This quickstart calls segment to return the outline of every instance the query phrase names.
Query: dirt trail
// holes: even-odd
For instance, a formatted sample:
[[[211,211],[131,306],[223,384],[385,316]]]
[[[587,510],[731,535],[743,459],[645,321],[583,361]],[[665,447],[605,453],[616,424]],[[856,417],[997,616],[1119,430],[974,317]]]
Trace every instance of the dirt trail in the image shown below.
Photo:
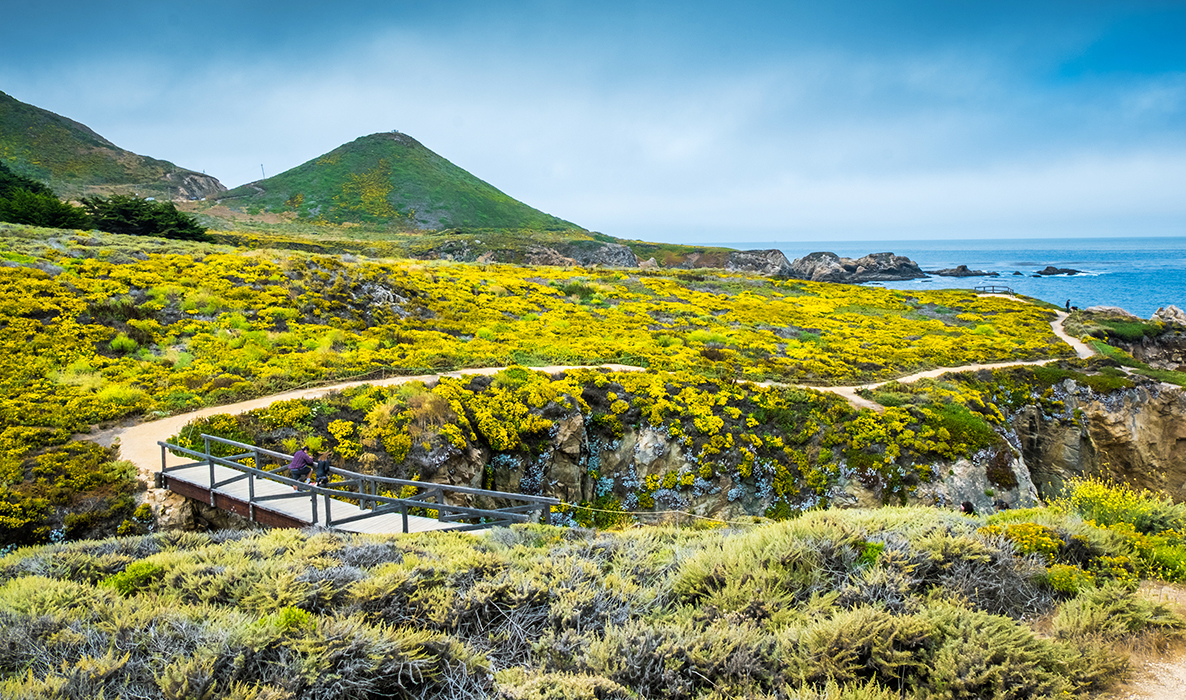
[[[1132,652],[1130,659],[1132,669],[1129,679],[1111,691],[1100,696],[1097,700],[1182,700],[1186,695],[1186,647],[1180,642],[1164,652],[1155,650],[1137,649]],[[1148,599],[1166,603],[1180,614],[1186,613],[1186,586],[1179,584],[1168,584],[1147,580],[1141,584],[1141,595]]]
[[[277,401],[299,399],[314,399],[329,393],[361,385],[386,386],[414,382],[422,382],[429,386],[435,385],[441,377],[458,377],[468,375],[492,375],[506,368],[474,368],[433,375],[401,376],[375,380],[362,380],[296,390],[231,404],[209,407],[157,420],[114,429],[84,437],[108,445],[119,443],[121,458],[132,462],[137,465],[140,478],[150,485],[154,482],[153,475],[161,467],[161,450],[156,442],[177,434],[188,422],[217,414],[237,414],[268,406]],[[549,366],[531,368],[551,374],[578,368],[574,366]],[[613,364],[596,366],[616,371],[641,371],[645,368]]]
[[[364,384],[387,386],[419,381],[432,386],[442,377],[457,377],[467,375],[493,375],[505,367],[467,369],[435,375],[402,376],[376,380],[355,381],[291,391],[232,404],[210,407],[149,422],[111,429],[86,438],[105,444],[119,444],[121,457],[137,465],[141,478],[148,484],[153,484],[153,474],[161,467],[161,450],[157,443],[179,432],[181,428],[192,420],[222,413],[236,414],[267,406],[281,400],[317,398],[328,393]],[[855,407],[883,411],[883,407],[856,394],[858,389],[880,387],[884,382],[852,386],[830,387],[785,384],[762,382],[764,386],[797,386],[835,393],[845,398]],[[933,378],[949,372],[1001,368],[1013,366],[1044,364],[1052,359],[1028,362],[1007,362],[987,364],[976,364],[928,370],[894,380],[907,383],[923,378]],[[1061,324],[1068,314],[1059,311],[1051,325],[1055,334],[1076,349],[1080,357],[1090,356],[1093,351],[1069,336],[1062,329]],[[549,374],[580,368],[580,366],[548,366],[532,368]],[[645,371],[642,367],[614,364],[595,366],[616,371]]]
[[[954,372],[1002,369],[1007,367],[1041,365],[1046,364],[1055,360],[1030,361],[972,364],[955,367],[937,368],[920,372],[893,380],[850,386],[828,387],[811,387],[820,390],[835,393],[847,399],[854,407],[871,409],[880,412],[885,409],[881,405],[860,397],[856,392],[861,389],[873,389],[892,381],[903,383],[911,383],[924,378],[935,378],[944,374]],[[1055,319],[1050,324],[1055,335],[1072,347],[1079,358],[1086,358],[1095,354],[1094,350],[1067,334],[1061,324],[1069,316],[1066,312],[1058,311]]]

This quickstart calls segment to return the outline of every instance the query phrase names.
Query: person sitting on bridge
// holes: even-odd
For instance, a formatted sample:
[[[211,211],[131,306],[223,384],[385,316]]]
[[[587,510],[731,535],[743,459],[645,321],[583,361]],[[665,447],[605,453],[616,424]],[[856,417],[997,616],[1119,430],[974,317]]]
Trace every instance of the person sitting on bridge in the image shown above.
[[[288,464],[289,477],[295,480],[302,481],[308,481],[307,479],[316,463],[310,455],[310,447],[306,444],[301,447],[293,456],[292,461]]]

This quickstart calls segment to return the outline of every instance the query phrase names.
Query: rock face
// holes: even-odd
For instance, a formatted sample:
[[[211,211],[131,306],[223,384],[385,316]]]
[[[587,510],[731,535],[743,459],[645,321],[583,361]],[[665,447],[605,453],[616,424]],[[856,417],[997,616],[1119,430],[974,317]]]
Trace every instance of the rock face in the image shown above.
[[[1151,320],[1155,321],[1159,321],[1168,325],[1186,326],[1186,312],[1173,305],[1160,308],[1153,314]]]
[[[166,174],[163,179],[175,189],[171,197],[176,200],[200,200],[215,196],[228,190],[217,179],[207,175],[188,171],[174,171]]]
[[[636,255],[626,246],[621,244],[605,242],[578,242],[556,247],[558,251],[563,255],[571,258],[583,266],[638,267],[639,261]]]
[[[1155,337],[1146,336],[1137,342],[1126,342],[1117,338],[1110,339],[1109,343],[1124,350],[1140,361],[1155,369],[1174,371],[1186,371],[1186,333],[1179,331],[1171,331]]]
[[[760,250],[735,251],[731,253],[725,265],[725,269],[731,272],[742,271],[774,276],[789,276],[791,271],[791,264],[783,253],[776,249]]]
[[[857,259],[842,258],[831,252],[815,252],[794,261],[787,276],[804,280],[831,282],[856,283],[875,281],[893,281],[925,278],[926,274],[921,270],[915,262],[904,256],[897,256],[892,253],[873,253]]]
[[[930,271],[926,271],[926,274],[949,277],[959,277],[988,276],[997,277],[1000,273],[980,270],[971,270],[965,265],[961,264],[954,268]]]
[[[584,415],[575,412],[555,420],[549,445],[536,455],[517,453],[490,454],[482,450],[429,455],[414,465],[424,481],[553,496],[572,504],[611,494],[620,499],[627,510],[640,509],[632,495],[649,476],[661,478],[669,474],[687,474],[695,479],[692,490],[660,489],[652,492],[656,510],[689,511],[702,516],[726,519],[765,515],[774,502],[772,494],[760,494],[748,480],[736,482],[728,474],[719,474],[710,482],[695,476],[700,469],[693,455],[686,454],[679,438],[671,438],[665,429],[646,426],[624,429],[621,438],[608,440],[587,431]],[[939,480],[919,486],[908,502],[953,508],[968,500],[980,511],[990,511],[997,500],[1011,507],[1030,507],[1038,503],[1038,493],[1021,452],[1008,449],[999,454],[990,450],[950,464],[935,465],[935,473],[943,475]],[[879,507],[886,497],[876,486],[868,487],[855,478],[843,481],[827,497],[840,507]],[[494,508],[508,504],[470,500],[469,505]]]
[[[1054,398],[1063,402],[1065,409],[1054,415],[1046,415],[1037,407],[1027,407],[1014,421],[1015,432],[1035,483],[1043,498],[1057,496],[1067,478],[1090,475],[1103,475],[1144,488],[1163,491],[1179,502],[1186,497],[1186,396],[1181,389],[1154,383],[1108,394],[1099,394],[1069,379],[1055,387]]]
[[[1128,321],[1144,321],[1140,317],[1122,308],[1113,306],[1092,306],[1084,309],[1084,313],[1105,317],[1109,319]]]
[[[478,240],[471,241],[461,237],[444,243],[434,248],[417,254],[416,257],[423,259],[443,259],[483,263],[499,262],[521,264],[561,266],[597,266],[633,268],[639,266],[638,258],[626,245],[597,241],[580,241],[547,245],[527,243],[521,248],[507,248],[485,249]]]

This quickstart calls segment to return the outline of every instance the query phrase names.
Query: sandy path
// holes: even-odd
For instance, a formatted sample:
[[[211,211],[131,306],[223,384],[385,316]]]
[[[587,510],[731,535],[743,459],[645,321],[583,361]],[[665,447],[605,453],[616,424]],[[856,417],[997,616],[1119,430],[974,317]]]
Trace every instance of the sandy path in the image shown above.
[[[442,377],[457,377],[467,375],[493,375],[504,367],[467,369],[436,375],[399,376],[378,380],[362,380],[296,390],[232,404],[210,407],[153,421],[109,430],[86,438],[106,444],[119,444],[121,457],[137,465],[141,478],[148,484],[153,484],[153,475],[161,467],[161,449],[156,443],[178,433],[189,421],[217,414],[236,414],[264,407],[281,400],[316,398],[332,392],[364,384],[386,386],[420,381],[431,387]],[[857,395],[857,389],[875,388],[887,382],[881,382],[851,386],[829,387],[797,385],[763,382],[763,386],[797,386],[835,393],[845,398],[855,407],[883,411],[884,407]],[[1054,360],[1042,360],[1027,362],[1007,362],[932,369],[889,381],[908,383],[923,378],[932,378],[951,372],[1043,364]],[[1058,312],[1051,326],[1055,334],[1076,349],[1081,357],[1089,356],[1093,351],[1064,333],[1061,324],[1068,314]],[[595,366],[616,371],[645,371],[642,367],[614,364]],[[552,374],[583,366],[545,366],[532,369]]]
[[[1186,697],[1186,652],[1182,643],[1178,643],[1164,653],[1155,650],[1137,649],[1131,654],[1130,661],[1132,668],[1130,677],[1115,689],[1100,696],[1098,700],[1181,700]],[[1186,586],[1179,584],[1170,584],[1154,581],[1142,582],[1140,593],[1143,597],[1167,604],[1181,614],[1186,612]]]
[[[105,444],[119,444],[121,458],[132,462],[137,465],[141,480],[150,485],[155,481],[153,475],[161,468],[161,449],[156,443],[178,433],[180,429],[193,420],[219,414],[237,414],[268,406],[277,401],[299,399],[314,399],[330,393],[361,385],[386,386],[414,382],[422,382],[429,386],[435,385],[441,377],[458,377],[468,375],[492,375],[506,368],[475,368],[433,375],[399,376],[376,380],[362,380],[296,390],[236,403],[210,407],[149,422],[123,427],[84,437]],[[617,371],[641,371],[645,368],[613,364],[595,366]],[[574,366],[548,366],[533,368],[551,374],[578,368]]]
[[[1009,367],[1042,365],[1056,360],[1045,360],[975,364],[927,370],[892,380],[852,386],[824,387],[811,387],[817,390],[835,393],[845,398],[856,408],[867,408],[880,412],[885,409],[881,405],[860,397],[856,392],[861,389],[874,389],[890,382],[911,383],[923,378],[936,378],[944,374],[956,372],[1001,369]],[[1067,334],[1061,324],[1069,316],[1066,312],[1058,311],[1055,319],[1050,323],[1053,333],[1073,348],[1079,358],[1086,358],[1095,354],[1094,350]]]

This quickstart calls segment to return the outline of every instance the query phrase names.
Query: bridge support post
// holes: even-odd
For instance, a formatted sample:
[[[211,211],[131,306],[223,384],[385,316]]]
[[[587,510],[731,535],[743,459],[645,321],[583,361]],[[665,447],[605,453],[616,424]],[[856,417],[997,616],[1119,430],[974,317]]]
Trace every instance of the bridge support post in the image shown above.
[[[207,463],[209,467],[209,482],[208,482],[210,497],[210,506],[215,507],[215,492],[214,488],[215,478],[214,464],[210,448],[210,439],[204,436],[204,452],[207,459]]]

